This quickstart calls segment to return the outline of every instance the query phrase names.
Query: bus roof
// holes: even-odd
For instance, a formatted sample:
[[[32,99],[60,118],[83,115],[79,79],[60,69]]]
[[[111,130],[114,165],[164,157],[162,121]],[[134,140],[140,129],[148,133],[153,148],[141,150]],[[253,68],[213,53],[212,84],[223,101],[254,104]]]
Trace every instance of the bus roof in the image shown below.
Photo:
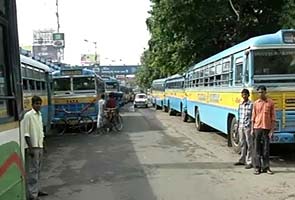
[[[20,55],[21,61],[21,63],[24,63],[31,66],[32,67],[37,68],[43,70],[47,72],[52,72],[53,70],[48,66],[44,64],[29,57],[22,55]]]
[[[184,79],[184,76],[183,76],[179,74],[174,74],[176,75],[173,75],[169,77],[167,77],[166,82],[181,81],[185,80]]]
[[[192,66],[188,71],[193,70],[202,66],[216,61],[223,58],[231,55],[238,52],[248,49],[252,49],[264,47],[271,47],[284,45],[285,46],[295,47],[295,43],[285,43],[283,40],[283,34],[287,32],[293,32],[295,35],[295,30],[293,29],[284,29],[272,34],[267,34],[259,36],[254,37],[247,40],[229,48],[223,51],[204,60]]]
[[[162,83],[166,81],[168,79],[166,78],[160,78],[162,79],[157,79],[153,80],[152,84],[157,83]]]

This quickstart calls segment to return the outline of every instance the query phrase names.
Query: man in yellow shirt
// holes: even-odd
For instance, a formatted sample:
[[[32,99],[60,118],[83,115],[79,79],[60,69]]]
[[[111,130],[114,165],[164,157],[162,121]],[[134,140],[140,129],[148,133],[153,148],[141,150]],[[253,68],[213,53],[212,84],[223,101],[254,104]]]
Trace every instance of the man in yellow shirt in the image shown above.
[[[44,145],[43,144],[44,140],[44,136],[42,118],[40,110],[41,109],[42,99],[38,96],[32,96],[32,109],[25,114],[23,123],[24,129],[24,135],[26,143],[25,146],[26,149],[25,152],[26,174],[27,188],[29,200],[39,200],[38,196],[47,195],[47,193],[41,192],[39,183],[41,166],[42,162]]]

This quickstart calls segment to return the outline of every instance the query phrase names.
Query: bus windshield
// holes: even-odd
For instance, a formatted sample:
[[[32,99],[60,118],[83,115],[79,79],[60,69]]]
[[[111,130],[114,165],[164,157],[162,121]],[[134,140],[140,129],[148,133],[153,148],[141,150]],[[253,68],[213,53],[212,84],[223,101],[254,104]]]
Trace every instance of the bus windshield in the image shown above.
[[[267,50],[263,49],[265,50],[258,50],[254,51],[254,75],[286,75],[295,74],[295,49],[273,49]]]
[[[92,77],[76,77],[74,78],[73,79],[73,89],[76,90],[95,90],[95,79]]]
[[[54,79],[53,83],[54,91],[70,91],[71,89],[70,82],[70,78],[61,78],[57,79]]]
[[[106,89],[109,90],[107,89],[112,90],[118,89],[119,84],[116,82],[106,82]]]

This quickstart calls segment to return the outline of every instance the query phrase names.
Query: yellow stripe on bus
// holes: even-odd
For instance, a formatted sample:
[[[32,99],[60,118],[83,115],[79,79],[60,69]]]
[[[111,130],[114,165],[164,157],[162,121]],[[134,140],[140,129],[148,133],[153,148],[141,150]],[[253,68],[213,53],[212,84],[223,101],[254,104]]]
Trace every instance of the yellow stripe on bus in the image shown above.
[[[198,102],[230,108],[237,109],[238,105],[242,100],[241,93],[239,92],[224,92],[202,91],[187,91],[186,93],[188,100]],[[291,91],[269,91],[267,94],[268,98],[269,97],[273,100],[275,104],[275,108],[278,110],[293,109],[295,108],[295,92]],[[256,91],[250,91],[250,100],[253,102],[258,99],[258,96]]]
[[[53,104],[64,104],[81,103],[88,103],[92,102],[97,98],[95,97],[77,97],[79,98],[75,97],[54,97],[52,101],[53,101]]]
[[[24,104],[24,110],[30,110],[32,108],[31,103],[32,96],[24,96],[23,102]],[[42,106],[47,106],[48,104],[48,100],[47,96],[40,96],[42,100]]]
[[[12,121],[14,122],[9,122],[4,124],[0,124],[0,128],[1,132],[3,132],[9,130],[14,129],[19,127],[19,122],[17,121]]]

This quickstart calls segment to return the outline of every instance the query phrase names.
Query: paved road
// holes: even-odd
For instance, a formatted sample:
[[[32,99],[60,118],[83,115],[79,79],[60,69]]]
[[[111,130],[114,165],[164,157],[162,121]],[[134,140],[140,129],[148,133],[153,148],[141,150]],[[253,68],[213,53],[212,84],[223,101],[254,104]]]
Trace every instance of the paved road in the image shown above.
[[[123,116],[125,126],[123,132],[119,134],[95,135],[68,135],[49,138],[48,145],[49,149],[45,161],[42,178],[42,187],[51,194],[43,199],[50,200],[161,200],[221,200],[254,199],[261,200],[265,199],[272,200],[288,200],[295,199],[295,176],[294,153],[284,157],[281,152],[277,151],[271,164],[275,174],[273,175],[262,174],[258,176],[252,175],[254,171],[232,166],[238,156],[227,147],[225,138],[215,133],[201,132],[196,131],[193,123],[182,123],[179,117],[169,117],[167,113],[150,109],[135,109],[126,106]]]

